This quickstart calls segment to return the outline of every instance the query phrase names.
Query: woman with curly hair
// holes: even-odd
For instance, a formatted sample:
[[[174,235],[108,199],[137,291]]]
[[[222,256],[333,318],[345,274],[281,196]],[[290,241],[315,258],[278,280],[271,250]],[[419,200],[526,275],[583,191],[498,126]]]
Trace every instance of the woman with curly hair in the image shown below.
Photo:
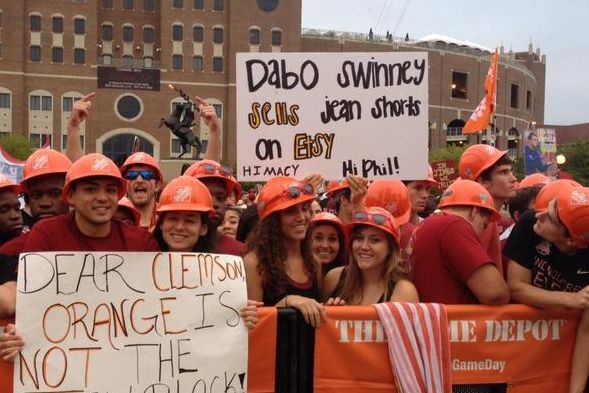
[[[311,254],[305,235],[311,218],[310,203],[315,197],[313,186],[308,183],[302,183],[291,177],[278,176],[266,183],[259,193],[257,207],[261,221],[248,238],[244,259],[249,299],[261,301],[267,306],[292,307],[302,312],[306,322],[317,328],[326,316],[324,306],[319,303],[320,297],[318,283],[319,269]]]
[[[333,269],[324,278],[322,290],[322,297],[328,305],[366,305],[390,301],[407,302],[419,302],[419,297],[416,288],[403,271],[399,265],[400,255],[400,235],[399,228],[393,216],[385,209],[378,207],[373,207],[353,212],[352,221],[344,228],[349,235],[348,250],[349,260],[346,266]]]

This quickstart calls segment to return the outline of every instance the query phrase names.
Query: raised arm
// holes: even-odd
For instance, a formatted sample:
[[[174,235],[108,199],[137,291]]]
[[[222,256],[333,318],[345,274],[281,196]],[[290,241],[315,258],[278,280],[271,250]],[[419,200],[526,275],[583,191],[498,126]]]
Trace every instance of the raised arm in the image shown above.
[[[79,100],[74,102],[67,128],[68,136],[65,155],[73,162],[82,157],[83,153],[80,141],[80,124],[85,121],[89,114],[95,93],[93,92],[87,95],[86,95]]]
[[[209,128],[210,133],[206,152],[205,153],[204,159],[214,160],[215,161],[220,162],[221,158],[220,145],[220,132],[219,121],[214,107],[202,98],[195,95],[195,101],[198,106],[200,115],[203,119],[205,123]]]

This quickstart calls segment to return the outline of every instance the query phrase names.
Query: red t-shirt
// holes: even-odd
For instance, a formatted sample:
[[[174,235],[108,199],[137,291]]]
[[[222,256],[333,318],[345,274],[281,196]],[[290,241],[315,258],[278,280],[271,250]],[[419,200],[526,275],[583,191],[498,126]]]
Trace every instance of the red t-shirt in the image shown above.
[[[428,217],[415,231],[410,244],[406,250],[412,264],[413,281],[418,291],[421,301],[449,304],[475,304],[479,303],[476,297],[468,287],[466,282],[476,269],[492,261],[480,241],[471,224],[461,217],[449,214],[441,214]]]
[[[227,235],[221,234],[218,241],[217,245],[218,253],[221,254],[225,254],[237,256],[243,256],[244,247],[244,243],[241,242]]]
[[[129,225],[115,220],[111,220],[111,230],[108,236],[100,238],[86,236],[80,231],[75,223],[73,214],[69,214],[40,220],[31,230],[22,252],[67,251],[140,251],[159,251],[159,246],[147,230]]]
[[[488,224],[486,228],[481,235],[480,240],[483,246],[486,250],[502,276],[504,276],[503,266],[502,259],[502,249],[500,239],[499,240],[500,235],[499,226],[497,222],[493,222]]]

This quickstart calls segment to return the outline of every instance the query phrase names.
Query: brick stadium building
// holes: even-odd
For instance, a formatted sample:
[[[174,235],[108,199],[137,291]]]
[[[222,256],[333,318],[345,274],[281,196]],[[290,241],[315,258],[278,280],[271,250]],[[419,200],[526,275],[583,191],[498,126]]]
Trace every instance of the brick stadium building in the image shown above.
[[[301,29],[301,0],[28,0],[16,1],[0,0],[0,133],[24,134],[38,146],[44,145],[49,137],[53,148],[63,150],[67,139],[67,120],[74,100],[91,91],[96,91],[91,117],[82,131],[83,146],[86,152],[102,152],[120,163],[126,158],[135,135],[141,139],[141,148],[162,161],[170,177],[177,174],[179,160],[169,160],[181,151],[178,142],[167,128],[158,128],[161,118],[169,116],[173,103],[183,100],[167,87],[171,83],[192,96],[199,95],[214,104],[222,121],[222,158],[229,163],[234,163],[236,155],[235,84],[235,56],[237,52],[354,51],[427,51],[429,55],[429,122],[430,148],[469,142],[460,129],[484,94],[483,80],[489,67],[491,52],[476,45],[461,43],[445,37],[431,36],[422,40],[402,39],[361,34]],[[519,135],[534,122],[544,124],[545,56],[530,46],[529,51],[501,53],[498,75],[497,113],[492,127],[497,146],[517,156]],[[197,124],[195,131],[206,147],[209,132],[204,124]],[[484,137],[473,136],[471,142]]]

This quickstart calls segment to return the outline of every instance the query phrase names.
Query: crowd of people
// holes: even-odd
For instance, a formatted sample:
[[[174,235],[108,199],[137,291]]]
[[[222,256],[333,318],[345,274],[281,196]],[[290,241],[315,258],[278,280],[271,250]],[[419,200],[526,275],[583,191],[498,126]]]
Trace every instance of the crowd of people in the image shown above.
[[[213,142],[210,155],[186,168],[179,176],[165,184],[158,161],[144,152],[133,153],[119,169],[110,159],[98,153],[82,154],[75,144],[62,153],[49,149],[38,149],[26,161],[20,185],[0,176],[0,317],[15,316],[17,263],[19,253],[50,251],[172,251],[215,253],[242,256],[246,271],[248,300],[241,313],[244,326],[255,327],[258,306],[292,307],[300,312],[308,324],[319,328],[326,317],[326,306],[365,305],[386,302],[422,302],[499,305],[514,302],[542,308],[558,307],[582,310],[573,360],[570,392],[584,392],[589,368],[589,189],[571,180],[552,180],[538,173],[517,182],[508,153],[487,145],[470,145],[459,161],[460,179],[441,192],[435,212],[425,218],[431,189],[438,186],[431,173],[419,180],[371,180],[352,176],[343,181],[326,181],[317,173],[300,180],[280,175],[271,179],[258,190],[249,190],[245,195],[229,168],[219,164]],[[25,343],[11,324],[0,338],[0,349],[3,360],[12,360]],[[76,102],[68,125],[69,141],[75,141],[76,131],[89,114],[93,93]],[[214,134],[218,125],[214,108],[198,98],[200,113]],[[18,195],[24,195],[26,207],[22,210]]]

